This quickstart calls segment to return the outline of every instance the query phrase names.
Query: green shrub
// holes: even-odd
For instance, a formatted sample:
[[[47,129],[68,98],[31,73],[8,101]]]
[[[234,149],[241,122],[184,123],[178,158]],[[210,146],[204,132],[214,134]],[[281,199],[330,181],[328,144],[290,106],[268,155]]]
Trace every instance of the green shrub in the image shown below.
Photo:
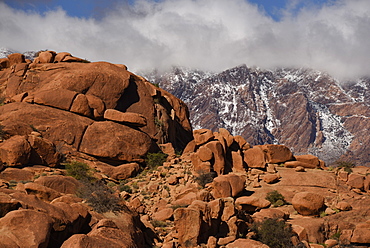
[[[87,204],[93,208],[93,210],[99,213],[103,213],[111,211],[112,212],[117,212],[123,210],[123,205],[120,204],[120,199],[116,196],[113,193],[102,181],[93,181],[81,180],[83,186],[78,189],[77,195],[82,198],[86,200]]]
[[[157,167],[162,165],[166,160],[168,155],[161,152],[157,153],[149,153],[147,154],[147,158],[145,160],[146,164],[149,169],[153,169],[157,168]]]
[[[338,160],[340,161],[336,161],[337,167],[339,168],[343,168],[343,170],[349,173],[352,173],[352,168],[356,167],[355,166],[355,163],[348,161]]]
[[[275,190],[268,193],[267,194],[265,199],[271,202],[271,204],[275,207],[281,206],[285,204],[286,204],[286,202],[284,196],[276,190]]]
[[[267,219],[263,221],[253,224],[251,229],[256,233],[257,240],[271,247],[278,248],[288,248],[293,247],[291,240],[292,234],[292,230],[291,226],[286,224],[283,220],[273,219]]]
[[[123,192],[124,191],[131,194],[132,192],[132,190],[130,186],[128,185],[120,185],[118,188],[120,192]]]
[[[83,180],[92,181],[96,179],[93,177],[91,168],[86,164],[81,162],[75,161],[70,162],[63,165],[65,165],[66,172],[68,176],[71,176],[77,179],[78,180]]]
[[[196,176],[195,180],[202,188],[204,188],[206,184],[211,183],[213,180],[217,175],[215,172],[210,172],[206,173],[201,173],[197,178]]]
[[[331,239],[339,240],[341,235],[341,231],[340,230],[338,231],[331,236]]]

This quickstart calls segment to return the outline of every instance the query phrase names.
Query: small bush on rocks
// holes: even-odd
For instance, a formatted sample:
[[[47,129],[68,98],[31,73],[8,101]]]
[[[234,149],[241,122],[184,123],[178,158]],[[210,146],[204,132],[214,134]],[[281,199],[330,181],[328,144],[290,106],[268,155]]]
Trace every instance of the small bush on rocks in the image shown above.
[[[292,230],[291,226],[286,224],[283,220],[275,219],[267,219],[263,221],[253,224],[252,231],[256,233],[257,240],[271,247],[278,248],[289,248],[293,247],[291,240],[292,234]]]
[[[356,167],[355,166],[355,164],[353,162],[340,160],[336,162],[336,163],[338,167],[339,168],[343,168],[343,170],[349,173],[352,173],[352,168]]]
[[[211,172],[207,173],[201,173],[197,178],[196,176],[195,180],[202,188],[204,188],[206,184],[211,183],[216,176],[217,176],[215,172]]]
[[[93,181],[95,179],[92,174],[91,168],[85,163],[80,162],[76,161],[74,161],[64,164],[68,176],[71,176],[79,180]]]
[[[83,185],[78,191],[77,195],[82,198],[86,200],[86,201],[93,209],[95,211],[99,213],[103,213],[111,211],[112,212],[117,212],[123,210],[123,205],[120,204],[120,199],[112,193],[111,189],[101,181],[90,181],[82,180]]]
[[[149,153],[147,154],[147,158],[145,160],[146,164],[149,169],[153,169],[157,168],[157,167],[162,165],[166,160],[168,155],[167,155],[163,153],[159,152],[160,153]]]
[[[268,193],[267,194],[265,199],[271,202],[271,204],[275,207],[281,206],[285,204],[286,204],[286,202],[284,196],[276,190],[275,190]]]

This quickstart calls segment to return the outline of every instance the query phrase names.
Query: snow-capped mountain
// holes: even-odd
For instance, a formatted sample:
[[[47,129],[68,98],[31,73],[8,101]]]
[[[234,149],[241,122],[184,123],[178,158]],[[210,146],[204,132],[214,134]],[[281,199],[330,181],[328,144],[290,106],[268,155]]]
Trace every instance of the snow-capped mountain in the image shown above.
[[[358,164],[370,166],[370,78],[364,78],[354,82],[340,82],[329,75],[321,72],[308,69],[286,69],[264,70],[243,65],[218,73],[209,73],[181,68],[174,68],[171,72],[160,75],[153,73],[146,75],[149,81],[157,83],[163,88],[182,100],[188,105],[194,129],[207,128],[215,131],[222,127],[227,129],[234,135],[241,135],[253,145],[268,143],[283,144],[291,148],[296,154],[307,153],[315,154],[330,164],[339,158],[352,160]]]
[[[10,54],[15,53],[18,51],[14,51],[10,49],[6,48],[0,48],[0,58],[4,58],[8,56]],[[26,59],[28,59],[32,60],[36,57],[36,53],[38,52],[35,51],[27,51],[22,53],[24,54]]]

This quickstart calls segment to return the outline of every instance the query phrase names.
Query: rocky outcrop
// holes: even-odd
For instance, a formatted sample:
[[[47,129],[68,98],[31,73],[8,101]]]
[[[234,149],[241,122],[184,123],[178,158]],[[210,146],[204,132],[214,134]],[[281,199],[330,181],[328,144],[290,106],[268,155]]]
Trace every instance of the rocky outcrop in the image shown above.
[[[0,108],[0,121],[3,129],[10,138],[0,146],[2,162],[11,165],[41,164],[57,166],[60,158],[55,153],[55,146],[60,150],[71,150],[88,154],[116,164],[135,161],[142,162],[145,155],[149,152],[160,151],[156,144],[171,143],[175,149],[182,150],[192,138],[192,130],[188,117],[189,113],[185,104],[167,92],[153,85],[144,79],[129,72],[125,66],[116,65],[104,62],[88,63],[84,60],[74,57],[68,53],[56,53],[52,51],[41,51],[32,63],[26,63],[22,54],[10,54],[0,72],[1,95],[5,98],[6,104]],[[39,137],[26,138],[34,131],[38,133]]]

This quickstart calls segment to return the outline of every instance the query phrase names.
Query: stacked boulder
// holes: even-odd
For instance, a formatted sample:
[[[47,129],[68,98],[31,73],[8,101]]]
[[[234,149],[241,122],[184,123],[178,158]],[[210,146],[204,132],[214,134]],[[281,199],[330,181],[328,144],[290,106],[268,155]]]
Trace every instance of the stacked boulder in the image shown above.
[[[226,129],[220,128],[218,133],[207,129],[194,130],[193,134],[194,140],[189,143],[184,152],[190,154],[195,173],[200,174],[213,172],[219,175],[227,174],[231,172],[240,173],[244,173],[253,169],[266,170],[271,167],[283,164],[287,167],[320,168],[324,167],[324,162],[320,160],[315,156],[311,155],[304,155],[294,156],[288,147],[281,145],[268,144],[264,145],[257,145],[253,147],[241,136],[232,136]]]

